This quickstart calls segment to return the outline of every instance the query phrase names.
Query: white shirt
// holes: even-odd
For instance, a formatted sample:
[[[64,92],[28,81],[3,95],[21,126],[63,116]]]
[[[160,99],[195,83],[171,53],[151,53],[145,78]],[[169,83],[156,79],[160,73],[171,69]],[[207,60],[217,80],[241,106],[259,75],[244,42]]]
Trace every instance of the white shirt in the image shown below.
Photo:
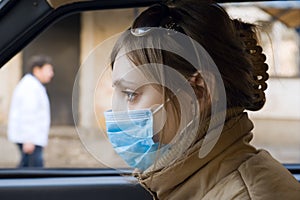
[[[30,74],[26,74],[21,80],[18,84],[14,91],[11,103],[8,126],[8,136],[9,140],[15,143],[22,143],[29,142],[41,146],[46,146],[48,141],[48,137],[50,125],[50,106],[48,96],[45,88],[37,78]]]

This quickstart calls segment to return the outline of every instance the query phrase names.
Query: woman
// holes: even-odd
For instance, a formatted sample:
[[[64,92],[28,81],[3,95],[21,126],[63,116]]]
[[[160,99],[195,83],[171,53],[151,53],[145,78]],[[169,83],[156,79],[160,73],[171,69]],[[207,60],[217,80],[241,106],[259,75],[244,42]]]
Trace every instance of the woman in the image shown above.
[[[136,168],[134,174],[142,185],[152,194],[154,199],[298,199],[300,195],[300,186],[290,173],[266,151],[256,149],[249,144],[252,137],[253,124],[249,119],[245,110],[255,111],[261,109],[265,102],[265,94],[268,66],[264,63],[265,57],[262,53],[262,48],[258,45],[253,25],[230,19],[225,10],[215,3],[193,0],[184,0],[180,1],[172,1],[152,6],[140,14],[133,23],[132,27],[120,37],[112,52],[112,75],[114,91],[112,111],[105,112],[108,137],[115,150],[131,167]]]

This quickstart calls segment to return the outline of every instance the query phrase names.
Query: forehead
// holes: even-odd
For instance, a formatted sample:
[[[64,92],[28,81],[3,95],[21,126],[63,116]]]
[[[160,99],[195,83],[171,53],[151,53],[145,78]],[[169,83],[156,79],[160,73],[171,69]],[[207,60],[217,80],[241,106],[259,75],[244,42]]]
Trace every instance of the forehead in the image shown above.
[[[43,70],[52,70],[53,68],[54,67],[50,64],[45,64],[40,68]]]
[[[126,55],[118,55],[116,58],[115,63],[114,61],[112,76],[113,81],[116,81],[121,79],[125,74],[134,69],[133,63],[128,59]]]
[[[146,77],[139,68],[140,67],[135,66],[133,62],[125,55],[118,55],[114,63],[112,75],[112,80],[114,85],[115,84],[123,81],[132,82],[139,84],[145,83]]]

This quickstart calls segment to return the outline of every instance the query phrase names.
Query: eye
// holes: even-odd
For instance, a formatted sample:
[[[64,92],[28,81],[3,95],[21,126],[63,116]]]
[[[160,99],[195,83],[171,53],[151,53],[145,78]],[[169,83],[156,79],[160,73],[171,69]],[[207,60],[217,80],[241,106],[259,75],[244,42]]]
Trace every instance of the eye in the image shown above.
[[[124,93],[127,97],[127,99],[129,102],[133,102],[136,98],[138,94],[139,93],[137,93],[133,91],[125,90],[121,92]]]

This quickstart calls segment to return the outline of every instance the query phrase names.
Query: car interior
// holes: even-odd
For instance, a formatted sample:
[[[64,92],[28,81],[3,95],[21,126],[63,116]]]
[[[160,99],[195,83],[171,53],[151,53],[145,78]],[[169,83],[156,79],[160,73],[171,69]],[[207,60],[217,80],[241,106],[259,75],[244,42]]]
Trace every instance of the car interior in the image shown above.
[[[21,60],[27,59],[29,55],[46,48],[57,56],[57,66],[62,67],[56,69],[57,79],[61,81],[54,87],[49,86],[49,93],[52,94],[57,88],[61,88],[61,96],[68,98],[71,102],[72,90],[68,88],[67,97],[63,94],[66,84],[72,86],[76,80],[76,74],[84,58],[83,54],[87,57],[89,52],[95,45],[83,53],[83,49],[89,45],[90,31],[94,25],[87,26],[90,19],[100,16],[95,28],[104,29],[100,24],[109,21],[107,14],[119,11],[134,17],[142,9],[153,4],[161,2],[161,0],[26,0],[1,0],[0,5],[0,61],[1,71],[9,67],[7,63],[21,52],[23,52]],[[58,163],[45,168],[32,168],[28,169],[12,167],[12,164],[5,165],[0,162],[0,199],[6,200],[27,199],[40,199],[47,200],[70,199],[74,200],[85,199],[152,199],[151,195],[131,176],[132,169],[120,167],[110,168],[104,165],[100,165],[94,147],[87,147],[84,151],[91,161],[91,164],[87,163],[79,164],[69,159],[70,166]],[[290,43],[295,44],[297,49],[293,51],[297,59],[299,60],[300,44],[300,1],[246,1],[240,0],[234,1],[220,0],[219,3],[233,12],[237,9],[248,8],[247,6],[255,6],[267,16],[264,21],[260,21],[261,24],[272,23],[278,21],[294,31],[293,34],[298,34],[298,40]],[[297,152],[293,155],[292,151],[299,151],[299,139],[296,132],[300,130],[299,123],[299,110],[294,109],[289,116],[296,116],[292,120],[291,130],[294,134],[287,143],[281,144],[283,138],[278,130],[278,139],[272,144],[265,139],[257,140],[257,144],[269,148],[279,157],[281,162],[294,176],[300,183],[300,156]],[[296,91],[288,98],[299,108],[299,91],[300,61],[297,62],[295,70],[285,70],[278,67],[274,73],[274,77],[280,76],[282,80],[291,79]],[[63,106],[55,108],[52,121],[59,127],[67,125],[74,126],[74,119],[83,111],[72,112],[72,103],[69,103],[66,112]],[[1,154],[9,154],[11,148],[5,148],[4,144],[5,132],[0,137]],[[270,106],[271,111],[264,113],[259,113],[257,123],[263,124],[257,127],[262,127],[265,122],[261,119],[273,113]],[[78,146],[69,144],[73,149],[66,153],[75,159],[82,159],[74,149]],[[67,41],[70,49],[66,52],[67,58],[60,55],[58,51],[64,48]],[[56,27],[70,27],[69,31],[62,32],[54,31]],[[89,138],[79,138],[85,143],[96,138],[96,133]],[[120,30],[125,30],[128,25],[126,20],[125,25],[117,29],[116,34]],[[57,46],[50,46],[55,43],[49,39],[50,31],[52,37],[56,40]],[[0,80],[0,84],[4,84],[14,78],[6,77],[6,82]],[[68,143],[64,146],[54,147],[63,152]],[[47,46],[40,47],[37,41],[41,41]],[[261,39],[269,42],[269,37],[265,36]],[[58,96],[52,101],[62,102]],[[73,78],[65,78],[64,74],[69,74]],[[276,62],[276,54],[270,62]],[[90,120],[86,119],[82,124],[88,124]],[[278,148],[287,148],[283,153]],[[86,32],[79,30],[86,26]],[[278,121],[278,126],[284,127],[287,125],[282,125]],[[277,42],[273,47],[269,47],[276,49]],[[0,91],[0,106],[2,100]],[[1,124],[1,109],[0,111],[0,126]],[[113,19],[109,23],[113,26]],[[276,35],[276,31],[269,35]],[[121,14],[118,20],[122,21]],[[109,32],[105,37],[111,36]],[[287,114],[278,115],[285,117]],[[75,101],[76,105],[81,103]],[[283,118],[287,120],[291,118]]]

